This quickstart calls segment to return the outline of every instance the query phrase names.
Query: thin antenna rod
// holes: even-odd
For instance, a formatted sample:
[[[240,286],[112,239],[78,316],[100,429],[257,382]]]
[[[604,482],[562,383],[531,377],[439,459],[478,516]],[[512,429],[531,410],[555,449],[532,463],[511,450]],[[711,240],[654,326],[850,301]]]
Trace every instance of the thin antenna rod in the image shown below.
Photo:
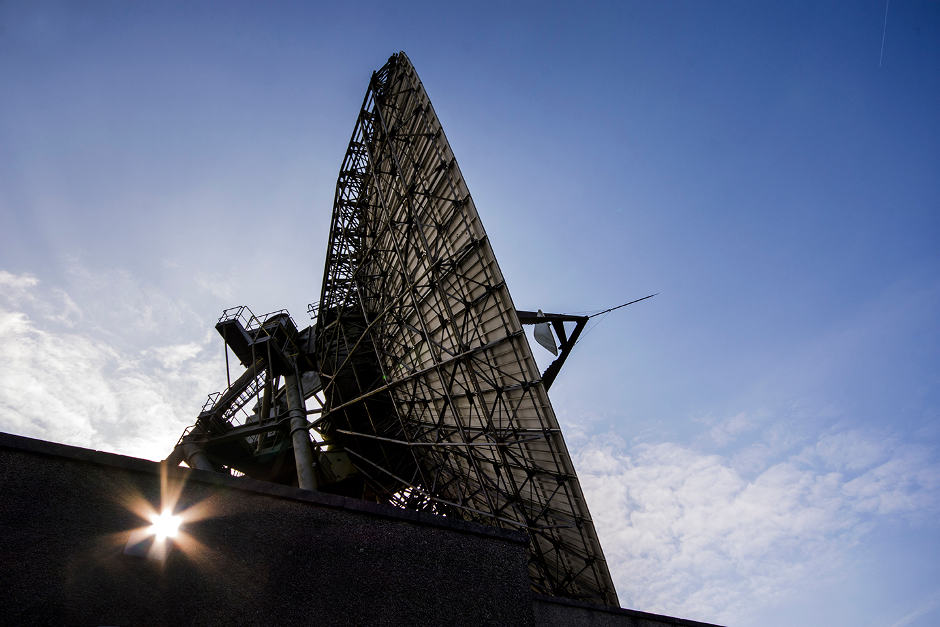
[[[589,315],[588,318],[593,318],[597,316],[605,314],[621,308],[653,297],[659,294],[655,293],[617,306]]]

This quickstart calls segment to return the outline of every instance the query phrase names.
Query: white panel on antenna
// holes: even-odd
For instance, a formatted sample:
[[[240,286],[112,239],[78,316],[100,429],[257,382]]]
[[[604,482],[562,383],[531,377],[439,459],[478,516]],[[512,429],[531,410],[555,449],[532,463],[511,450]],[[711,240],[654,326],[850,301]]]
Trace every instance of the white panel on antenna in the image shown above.
[[[546,321],[534,325],[534,338],[540,345],[552,353],[557,356],[558,352],[557,347],[550,323]],[[544,314],[542,310],[538,310],[537,317],[544,318]]]

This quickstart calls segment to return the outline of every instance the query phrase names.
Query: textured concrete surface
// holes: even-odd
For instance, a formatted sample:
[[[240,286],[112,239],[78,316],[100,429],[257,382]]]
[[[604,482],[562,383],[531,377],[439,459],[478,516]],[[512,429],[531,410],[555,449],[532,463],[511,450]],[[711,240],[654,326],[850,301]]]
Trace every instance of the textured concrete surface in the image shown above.
[[[537,625],[552,626],[580,625],[594,627],[716,627],[712,624],[621,608],[606,608],[565,599],[536,595],[533,599],[534,620]]]
[[[163,467],[158,463],[0,433],[0,622],[7,624],[171,625],[260,624],[444,624],[696,626],[705,624],[629,610],[620,610],[531,595],[526,564],[527,539],[520,533],[247,479],[237,479],[210,472]],[[141,516],[160,507],[161,495],[179,495],[176,511],[190,510],[181,535],[163,561],[128,554],[124,551],[131,533],[150,524]]]
[[[147,523],[131,511],[135,502],[160,503],[160,464],[4,435],[0,437],[0,595],[5,623],[129,625],[134,624],[419,623],[532,624],[528,585],[525,540],[520,534],[247,480],[232,479],[205,472],[170,469],[169,490],[182,489],[179,508],[197,505],[208,517],[185,525],[184,531],[196,542],[180,542],[163,563],[123,553],[130,531]]]

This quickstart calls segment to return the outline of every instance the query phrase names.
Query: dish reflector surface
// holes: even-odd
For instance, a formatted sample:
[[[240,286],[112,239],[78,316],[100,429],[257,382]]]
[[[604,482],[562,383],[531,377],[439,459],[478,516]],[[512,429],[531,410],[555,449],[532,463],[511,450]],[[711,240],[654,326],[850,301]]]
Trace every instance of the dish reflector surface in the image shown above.
[[[525,531],[529,537],[530,575],[537,591],[619,606],[604,556],[571,460],[510,295],[465,182],[425,90],[406,55],[398,53],[373,75],[338,178],[317,326],[317,350],[325,404],[316,429],[345,450],[367,481],[363,496],[411,508]]]

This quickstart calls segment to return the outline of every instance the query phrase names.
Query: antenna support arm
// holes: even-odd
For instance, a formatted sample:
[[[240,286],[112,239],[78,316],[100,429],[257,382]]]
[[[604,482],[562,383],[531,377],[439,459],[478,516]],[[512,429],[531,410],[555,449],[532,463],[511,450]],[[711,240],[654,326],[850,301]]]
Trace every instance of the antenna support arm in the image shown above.
[[[561,343],[558,356],[546,369],[542,376],[542,382],[546,391],[549,389],[576,343],[590,316],[582,316],[565,314],[545,313],[540,315],[536,312],[516,310],[522,325],[533,325],[547,322],[551,323]],[[569,337],[566,331],[564,322],[574,322],[575,326]]]

